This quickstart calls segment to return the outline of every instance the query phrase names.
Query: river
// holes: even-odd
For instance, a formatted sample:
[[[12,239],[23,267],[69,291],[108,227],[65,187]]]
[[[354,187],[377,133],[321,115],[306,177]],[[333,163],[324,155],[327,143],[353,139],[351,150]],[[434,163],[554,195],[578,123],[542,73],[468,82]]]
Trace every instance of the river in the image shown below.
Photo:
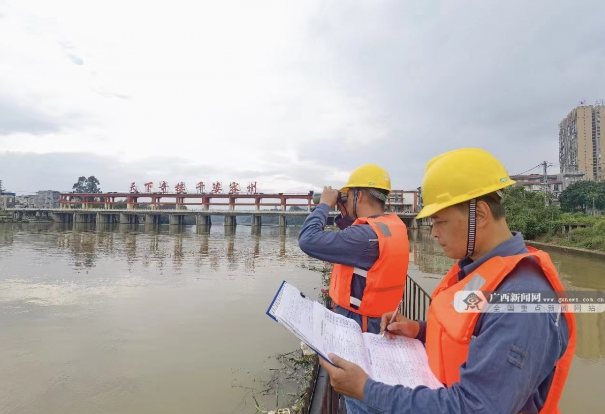
[[[251,390],[262,388],[261,383],[270,379],[272,370],[280,365],[272,356],[299,348],[299,341],[264,314],[281,281],[286,279],[313,298],[318,297],[321,275],[302,266],[319,264],[300,251],[297,244],[298,227],[288,227],[284,232],[276,227],[263,227],[259,233],[242,224],[233,231],[218,224],[198,232],[195,226],[162,226],[158,229],[121,225],[105,226],[17,223],[0,225],[0,373],[0,413],[181,413],[255,413]],[[578,342],[576,356],[561,405],[564,412],[604,412],[599,400],[601,374],[605,373],[605,324],[603,314],[578,314]],[[415,231],[411,234],[410,273],[429,293],[451,263],[426,233]],[[552,253],[553,258],[568,289],[605,289],[602,261]],[[272,409],[269,399],[258,401]]]

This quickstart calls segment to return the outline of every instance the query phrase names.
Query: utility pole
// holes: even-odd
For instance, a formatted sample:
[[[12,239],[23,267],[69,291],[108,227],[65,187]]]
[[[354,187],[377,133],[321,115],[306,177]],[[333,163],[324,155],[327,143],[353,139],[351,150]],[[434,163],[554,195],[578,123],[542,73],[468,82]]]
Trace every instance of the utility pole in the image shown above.
[[[549,191],[548,182],[547,169],[548,165],[547,161],[545,161],[541,164],[543,167],[543,190],[546,195],[548,195]]]

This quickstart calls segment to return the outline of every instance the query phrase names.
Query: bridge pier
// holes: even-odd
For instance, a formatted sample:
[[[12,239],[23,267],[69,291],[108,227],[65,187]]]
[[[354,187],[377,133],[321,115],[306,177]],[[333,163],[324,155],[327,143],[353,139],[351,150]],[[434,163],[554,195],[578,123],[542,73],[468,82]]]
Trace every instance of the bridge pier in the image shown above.
[[[287,220],[285,215],[280,215],[278,219],[278,223],[279,227],[286,227],[287,225]]]
[[[173,214],[169,215],[169,224],[172,225],[183,225],[184,223],[184,215],[180,215]]]
[[[252,226],[256,226],[258,227],[262,226],[262,216],[258,215],[252,215],[251,224]]]
[[[136,217],[129,214],[121,213],[119,213],[119,223],[122,224],[129,224],[136,223]]]
[[[113,219],[113,215],[111,214],[107,214],[97,213],[96,216],[96,223],[99,224],[107,224],[111,223]]]
[[[84,213],[73,213],[73,222],[76,223],[90,223],[94,222],[93,217],[94,219],[94,214]]]
[[[236,216],[232,216],[228,215],[226,216],[225,217],[224,226],[235,226],[237,225]]]
[[[159,215],[151,214],[146,214],[144,217],[144,221],[145,225],[158,225],[160,222],[160,217]]]
[[[198,214],[196,217],[196,226],[211,226],[211,216],[206,214]]]

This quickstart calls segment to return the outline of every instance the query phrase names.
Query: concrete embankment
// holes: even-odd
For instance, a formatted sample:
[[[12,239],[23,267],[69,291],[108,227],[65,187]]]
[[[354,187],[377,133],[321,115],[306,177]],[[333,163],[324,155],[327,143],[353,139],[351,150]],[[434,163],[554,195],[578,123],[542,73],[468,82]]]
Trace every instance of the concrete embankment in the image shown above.
[[[531,240],[527,240],[526,244],[540,249],[556,251],[559,252],[570,253],[581,256],[587,257],[600,258],[605,260],[605,252],[602,252],[591,250],[573,247],[564,246],[548,243],[539,242]]]

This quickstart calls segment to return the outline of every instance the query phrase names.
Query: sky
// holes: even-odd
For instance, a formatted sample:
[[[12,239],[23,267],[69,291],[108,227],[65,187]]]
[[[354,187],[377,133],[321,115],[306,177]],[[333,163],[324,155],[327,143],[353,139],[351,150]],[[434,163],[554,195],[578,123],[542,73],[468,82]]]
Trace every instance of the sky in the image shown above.
[[[198,182],[240,183],[240,188],[256,181],[258,192],[318,192],[324,185],[343,186],[351,170],[365,163],[375,163],[389,171],[394,189],[412,190],[420,186],[426,163],[441,152],[462,147],[479,147],[491,152],[503,162],[511,175],[525,172],[545,160],[554,164],[548,173],[558,173],[558,123],[583,99],[590,104],[605,97],[605,24],[605,1],[595,0],[554,3],[550,1],[385,1],[245,0],[148,2],[143,0],[88,2],[77,0],[0,0],[0,179],[6,189],[21,194],[50,189],[69,192],[79,176],[97,176],[103,191],[127,191],[133,181],[142,189],[145,182],[176,184],[183,181],[192,192]]]

